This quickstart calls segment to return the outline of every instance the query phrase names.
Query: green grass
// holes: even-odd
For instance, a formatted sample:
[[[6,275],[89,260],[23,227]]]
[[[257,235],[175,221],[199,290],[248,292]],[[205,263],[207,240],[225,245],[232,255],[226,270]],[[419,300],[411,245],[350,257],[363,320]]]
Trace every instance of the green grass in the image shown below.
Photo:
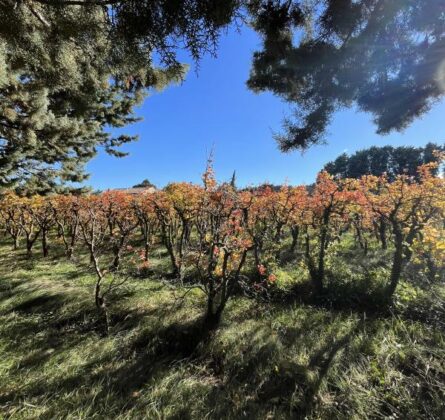
[[[58,257],[44,260],[38,255],[28,262],[21,251],[13,252],[3,243],[0,249],[0,413],[4,418],[25,419],[33,418],[162,419],[246,418],[255,419],[303,418],[318,419],[353,418],[444,419],[445,371],[444,286],[424,290],[406,283],[401,286],[393,313],[365,313],[353,306],[349,309],[331,309],[328,305],[281,302],[267,303],[236,297],[229,302],[219,328],[209,336],[201,333],[200,321],[205,305],[205,297],[198,291],[188,292],[160,280],[158,273],[151,279],[132,279],[116,292],[110,305],[111,331],[109,337],[104,335],[92,297],[94,278],[85,264],[74,265]],[[343,287],[335,290],[352,292],[345,278],[363,281],[338,260],[332,260],[330,269]],[[304,270],[291,264],[279,273],[283,289],[291,288],[294,277],[303,282]],[[379,277],[379,256],[373,256],[366,270]],[[343,261],[355,258],[358,264],[347,264],[357,271],[361,255],[344,256]],[[160,256],[155,267],[164,267],[165,263]]]

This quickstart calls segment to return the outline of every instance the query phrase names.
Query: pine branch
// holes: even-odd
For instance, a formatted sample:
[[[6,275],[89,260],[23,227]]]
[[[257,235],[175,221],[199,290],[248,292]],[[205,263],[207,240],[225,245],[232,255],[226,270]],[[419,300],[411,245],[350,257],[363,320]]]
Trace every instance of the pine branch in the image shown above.
[[[125,2],[125,0],[32,0],[39,3],[51,6],[69,6],[73,5],[82,6],[109,6]]]

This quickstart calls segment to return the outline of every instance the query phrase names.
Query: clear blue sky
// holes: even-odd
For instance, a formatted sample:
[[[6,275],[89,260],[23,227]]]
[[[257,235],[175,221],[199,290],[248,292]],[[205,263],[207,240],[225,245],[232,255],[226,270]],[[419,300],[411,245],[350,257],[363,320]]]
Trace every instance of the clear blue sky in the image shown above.
[[[121,159],[111,157],[102,152],[88,164],[87,169],[92,175],[87,183],[95,189],[120,188],[129,187],[147,178],[155,184],[162,187],[171,181],[186,181],[199,182],[209,152],[213,146],[216,175],[219,180],[228,180],[236,169],[238,185],[258,184],[266,180],[277,185],[286,181],[292,184],[311,183],[323,165],[345,151],[349,153],[374,145],[423,145],[430,141],[443,142],[445,138],[444,127],[445,103],[438,104],[426,115],[403,133],[396,133],[383,137],[377,135],[368,115],[350,110],[338,113],[329,130],[328,145],[314,147],[302,155],[299,151],[288,154],[281,153],[272,137],[272,133],[280,130],[283,117],[290,112],[290,106],[268,93],[257,95],[248,90],[245,83],[248,78],[252,53],[260,48],[260,41],[255,33],[245,27],[241,32],[231,31],[221,39],[217,58],[205,57],[200,64],[199,75],[192,68],[184,83],[148,97],[137,112],[144,120],[122,130],[129,134],[139,134],[140,140],[123,148],[131,154]]]

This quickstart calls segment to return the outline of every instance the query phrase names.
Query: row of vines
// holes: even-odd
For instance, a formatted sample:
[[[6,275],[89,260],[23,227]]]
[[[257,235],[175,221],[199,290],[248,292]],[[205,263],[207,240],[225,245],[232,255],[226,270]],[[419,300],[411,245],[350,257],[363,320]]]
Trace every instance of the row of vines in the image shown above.
[[[386,248],[391,255],[391,269],[387,279],[386,294],[389,300],[396,290],[406,265],[414,260],[423,265],[431,281],[438,281],[445,259],[445,180],[432,174],[435,163],[419,167],[417,177],[399,176],[391,183],[384,177],[366,176],[360,179],[335,179],[325,172],[319,173],[315,184],[309,187],[283,186],[278,190],[268,186],[239,190],[229,183],[217,183],[210,163],[203,177],[203,184],[173,183],[160,191],[131,195],[119,190],[82,196],[60,195],[24,198],[9,192],[4,194],[0,203],[0,226],[13,242],[14,249],[25,247],[28,254],[32,254],[35,243],[40,240],[44,257],[48,256],[52,243],[63,244],[67,259],[76,260],[79,253],[87,253],[97,278],[94,295],[96,305],[105,315],[107,311],[107,294],[120,280],[113,280],[104,288],[104,278],[116,279],[127,264],[142,272],[150,268],[150,257],[153,247],[164,246],[171,269],[171,277],[185,287],[190,284],[203,290],[207,299],[206,320],[211,323],[217,323],[230,296],[241,291],[259,292],[273,288],[277,278],[275,271],[279,268],[284,256],[305,266],[314,294],[323,294],[326,280],[326,259],[332,246],[348,234],[365,259],[371,247]]]

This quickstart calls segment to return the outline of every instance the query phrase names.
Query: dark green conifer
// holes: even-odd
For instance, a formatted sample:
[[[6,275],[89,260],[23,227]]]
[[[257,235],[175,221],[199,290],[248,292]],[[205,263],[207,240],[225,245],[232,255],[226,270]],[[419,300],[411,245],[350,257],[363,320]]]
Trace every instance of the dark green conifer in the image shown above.
[[[31,177],[48,177],[48,182],[78,182],[85,179],[84,164],[96,154],[99,147],[116,156],[124,155],[118,149],[122,144],[132,141],[135,137],[124,135],[113,136],[108,132],[112,128],[120,128],[136,121],[133,111],[150,89],[160,89],[173,81],[182,81],[187,67],[177,61],[176,52],[180,46],[187,49],[196,61],[206,52],[214,50],[220,29],[231,22],[238,1],[218,1],[104,0],[0,0],[0,186],[14,185]]]
[[[301,149],[324,141],[326,130],[335,111],[347,107],[355,107],[372,115],[379,134],[406,128],[413,120],[426,112],[445,92],[445,10],[443,0],[252,0],[250,4],[254,27],[263,36],[263,49],[254,55],[253,66],[248,84],[253,91],[271,91],[295,107],[295,117],[285,121],[285,130],[277,139],[282,150]]]

